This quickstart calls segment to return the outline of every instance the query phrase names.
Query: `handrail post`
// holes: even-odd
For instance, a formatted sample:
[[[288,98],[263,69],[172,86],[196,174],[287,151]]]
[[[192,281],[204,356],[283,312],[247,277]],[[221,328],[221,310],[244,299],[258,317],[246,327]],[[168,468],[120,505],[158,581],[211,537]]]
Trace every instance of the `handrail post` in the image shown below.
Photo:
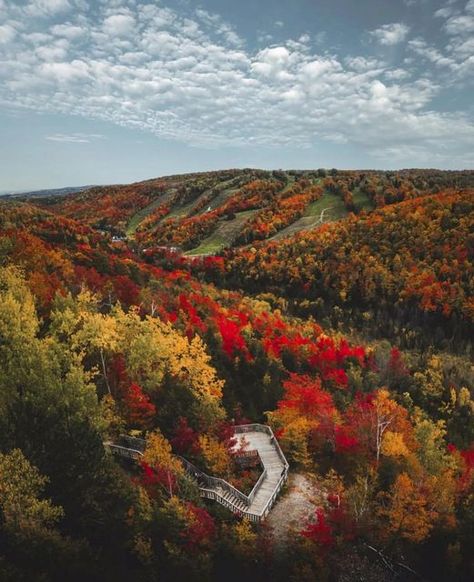
[[[264,469],[248,496],[223,479],[208,475],[182,456],[176,455],[181,461],[186,472],[197,481],[201,496],[218,501],[222,505],[229,508],[235,513],[257,523],[263,521],[269,512],[288,477],[289,465],[277,439],[269,425],[255,423],[244,425],[235,425],[234,434],[259,433],[266,433],[283,467],[277,482],[263,507],[258,513],[250,509],[263,483],[268,476],[268,471],[257,447],[254,451],[248,451],[249,455],[257,454]],[[124,446],[113,443],[103,443],[112,453],[137,461],[143,455],[147,442],[143,439],[123,435],[122,439],[130,446]],[[244,504],[246,509],[241,508],[234,499]],[[200,485],[200,480],[204,486]],[[228,497],[224,498],[227,493]]]

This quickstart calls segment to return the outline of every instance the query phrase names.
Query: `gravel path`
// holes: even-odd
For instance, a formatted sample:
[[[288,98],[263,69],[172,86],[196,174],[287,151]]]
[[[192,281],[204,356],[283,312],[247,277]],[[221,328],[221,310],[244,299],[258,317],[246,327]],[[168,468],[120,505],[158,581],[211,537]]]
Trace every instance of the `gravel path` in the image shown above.
[[[267,524],[272,530],[275,542],[275,547],[280,548],[284,547],[289,536],[292,532],[301,530],[309,517],[313,515],[320,495],[309,477],[301,473],[292,473],[290,476],[287,490],[272,509],[267,519]]]

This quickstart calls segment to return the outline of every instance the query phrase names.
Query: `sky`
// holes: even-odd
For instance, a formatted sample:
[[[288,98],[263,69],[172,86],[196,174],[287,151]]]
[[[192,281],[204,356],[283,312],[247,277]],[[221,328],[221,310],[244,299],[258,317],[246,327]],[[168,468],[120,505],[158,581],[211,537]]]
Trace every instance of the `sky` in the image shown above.
[[[125,183],[169,174],[241,167],[300,169],[318,168],[389,169],[420,167],[455,169],[474,169],[474,0],[63,0],[0,0],[0,192],[92,184]]]

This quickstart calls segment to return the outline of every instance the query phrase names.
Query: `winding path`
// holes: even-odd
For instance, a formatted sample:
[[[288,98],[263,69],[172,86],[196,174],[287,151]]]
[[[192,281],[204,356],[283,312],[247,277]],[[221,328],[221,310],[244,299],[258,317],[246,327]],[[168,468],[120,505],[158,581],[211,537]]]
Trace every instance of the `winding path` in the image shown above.
[[[233,512],[254,522],[263,521],[268,515],[288,477],[289,466],[277,440],[269,426],[260,424],[251,424],[235,426],[235,436],[237,440],[236,449],[244,442],[248,445],[247,452],[257,451],[264,469],[250,494],[246,495],[221,478],[214,477],[208,475],[184,458],[180,458],[184,468],[190,477],[197,483],[202,497],[213,499]],[[109,451],[116,455],[137,461],[142,457],[146,444],[145,440],[126,436],[122,438],[123,445],[109,442],[103,443]]]

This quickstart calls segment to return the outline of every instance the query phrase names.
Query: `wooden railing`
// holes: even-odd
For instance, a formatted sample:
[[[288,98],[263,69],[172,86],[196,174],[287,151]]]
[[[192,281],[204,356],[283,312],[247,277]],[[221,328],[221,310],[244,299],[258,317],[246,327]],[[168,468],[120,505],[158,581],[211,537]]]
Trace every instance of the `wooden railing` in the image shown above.
[[[208,475],[202,471],[185,458],[179,457],[188,473],[193,476],[198,480],[201,479],[209,489],[219,488],[226,492],[227,492],[241,500],[247,507],[251,502],[249,497],[244,494],[222,478],[213,477]]]
[[[267,433],[275,450],[283,465],[281,475],[274,489],[272,494],[263,507],[258,513],[249,509],[268,474],[267,468],[263,465],[263,471],[248,496],[223,479],[207,475],[192,463],[183,457],[178,456],[188,474],[196,480],[202,497],[215,500],[235,513],[254,522],[259,522],[266,518],[278,495],[287,479],[289,465],[272,430],[269,426],[259,424],[235,425],[235,434],[243,434],[253,432]],[[107,442],[103,444],[112,453],[136,461],[142,457],[146,446],[146,440],[125,435],[120,440],[124,445]],[[244,504],[247,509],[242,509],[231,499],[223,495],[230,495]],[[255,455],[254,451],[245,451],[250,455]]]
[[[268,500],[263,509],[257,514],[251,514],[256,518],[251,521],[263,521],[269,512],[288,477],[288,473],[289,465],[273,432],[269,426],[256,423],[243,425],[238,425],[234,427],[234,432],[237,434],[243,434],[251,432],[262,432],[268,434],[273,445],[283,465],[283,468],[281,476],[271,496]],[[260,482],[258,485],[260,487],[261,483],[260,479],[263,481],[263,474],[259,480]],[[251,491],[255,495],[258,489],[254,487],[255,492]]]
[[[253,424],[239,425],[234,426],[234,432],[237,434],[244,434],[250,432],[263,432],[269,435],[279,457],[287,470],[289,465],[282,451],[278,441],[274,435],[273,431],[268,425],[264,425],[256,423]]]
[[[239,450],[232,455],[236,458],[242,458],[240,457],[249,458],[247,457],[253,458],[258,457],[259,459],[259,454],[257,450]]]
[[[132,448],[144,452],[146,447],[146,440],[141,438],[129,436],[130,435],[121,435],[120,440],[120,442],[124,442]]]
[[[264,468],[258,480],[255,484],[251,492],[248,497],[249,497],[250,504],[251,503],[252,503],[255,497],[255,496],[259,489],[262,483],[267,476],[268,473],[266,468]]]
[[[122,457],[127,458],[134,460],[139,460],[139,458],[143,456],[143,452],[139,450],[119,445],[113,443],[105,442],[104,447],[109,450],[113,454],[118,455]]]

